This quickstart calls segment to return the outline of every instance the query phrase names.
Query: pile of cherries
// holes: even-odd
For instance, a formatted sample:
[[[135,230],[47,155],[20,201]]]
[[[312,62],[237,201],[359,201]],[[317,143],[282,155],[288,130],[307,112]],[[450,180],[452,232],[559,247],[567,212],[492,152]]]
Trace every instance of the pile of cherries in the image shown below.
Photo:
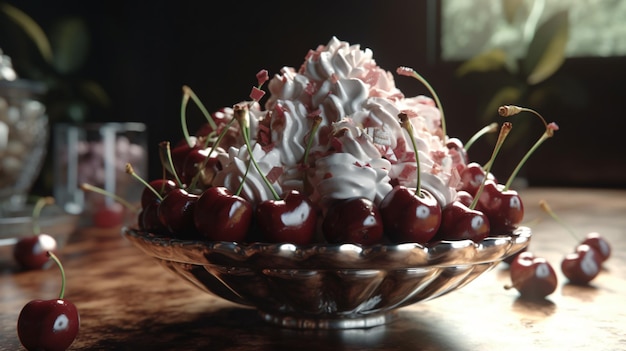
[[[566,227],[570,233],[579,241],[572,252],[565,255],[560,264],[561,271],[571,284],[582,285],[588,284],[598,276],[602,269],[603,263],[611,256],[611,247],[607,240],[596,232],[588,233],[582,240],[578,239],[575,233],[565,225],[543,199],[540,203],[541,208]],[[522,297],[532,299],[542,299],[556,291],[558,279],[555,269],[547,259],[536,255],[529,251],[524,250],[507,261],[510,265],[511,284],[504,288],[514,288],[518,290]]]
[[[462,169],[463,186],[458,189],[459,198],[443,208],[429,191],[420,187],[419,170],[417,188],[396,185],[377,206],[369,198],[359,197],[336,200],[324,209],[311,202],[307,193],[294,190],[279,195],[274,192],[274,198],[254,204],[224,186],[211,186],[211,181],[222,167],[215,153],[216,145],[207,142],[208,133],[216,130],[204,125],[201,132],[171,148],[168,142],[161,143],[162,157],[167,176],[147,182],[139,178],[128,164],[127,171],[145,185],[141,200],[141,210],[138,216],[138,225],[143,231],[184,239],[245,242],[258,241],[275,243],[284,242],[303,245],[318,242],[364,244],[416,242],[424,245],[433,241],[468,239],[479,242],[489,235],[509,234],[519,226],[523,218],[523,204],[518,193],[497,183],[494,177],[487,176],[486,169],[474,162]],[[245,121],[248,117],[247,103],[234,106],[234,120]],[[246,125],[241,123],[240,131],[247,143],[251,143]],[[448,147],[458,152],[465,152],[461,145],[452,141]],[[401,113],[399,117],[403,127],[411,128],[406,115]],[[269,182],[268,188],[274,190]]]
[[[442,240],[457,240],[468,239],[478,243],[490,235],[506,235],[518,228],[524,216],[523,203],[518,193],[510,188],[511,181],[521,166],[538,145],[551,136],[558,127],[553,123],[548,124],[536,111],[515,106],[501,106],[499,114],[507,118],[526,110],[539,116],[546,127],[546,132],[524,158],[505,184],[500,184],[489,171],[501,146],[512,127],[511,122],[504,122],[491,158],[485,166],[468,162],[467,152],[470,146],[455,139],[446,139],[450,154],[463,158],[464,166],[459,169],[461,180],[456,199],[442,208],[432,193],[421,187],[419,155],[411,123],[403,112],[398,115],[400,125],[406,130],[412,141],[417,168],[415,189],[396,184],[378,205],[368,198],[358,197],[337,200],[321,208],[309,199],[310,185],[305,178],[303,191],[291,190],[283,194],[277,194],[271,183],[260,169],[254,157],[251,153],[249,167],[255,167],[274,197],[259,203],[252,203],[240,196],[238,190],[212,185],[213,179],[223,166],[217,156],[221,141],[243,140],[248,150],[252,150],[249,122],[249,103],[258,103],[264,92],[255,86],[250,96],[253,100],[233,106],[233,119],[211,117],[190,88],[185,86],[183,90],[183,105],[181,109],[181,122],[185,138],[172,148],[169,142],[161,142],[160,149],[164,177],[147,182],[135,174],[131,165],[127,163],[127,172],[145,184],[137,223],[140,229],[155,234],[179,238],[215,241],[249,242],[256,241],[275,243],[282,242],[304,245],[318,242],[359,244],[398,243],[410,242],[426,244]],[[190,99],[196,102],[208,120],[194,135],[188,135],[186,123],[186,106]],[[308,137],[315,135],[322,119],[316,116]],[[268,79],[267,71],[263,70],[257,76],[259,87]],[[497,129],[497,124],[488,129],[484,128],[473,139]],[[304,170],[312,165],[307,163],[308,146],[301,166]],[[263,143],[264,138],[261,134],[254,138],[256,142]],[[239,129],[231,127],[235,121],[239,123]],[[406,75],[410,69],[405,68],[402,72]],[[268,132],[259,127],[259,133]]]

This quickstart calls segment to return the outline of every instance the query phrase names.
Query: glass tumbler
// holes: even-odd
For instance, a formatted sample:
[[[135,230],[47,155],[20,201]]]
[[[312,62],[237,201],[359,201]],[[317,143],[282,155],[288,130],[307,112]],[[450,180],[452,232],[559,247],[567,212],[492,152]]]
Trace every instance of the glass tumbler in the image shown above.
[[[135,122],[107,122],[109,123],[55,124],[53,133],[54,155],[54,199],[66,212],[74,214],[83,214],[82,218],[92,218],[95,213],[104,208],[111,208],[115,203],[119,207],[119,202],[113,197],[96,192],[83,190],[82,184],[88,184],[104,190],[107,194],[114,194],[133,204],[139,205],[143,187],[139,181],[125,171],[129,163],[139,176],[146,180],[148,171],[147,138],[146,124]]]

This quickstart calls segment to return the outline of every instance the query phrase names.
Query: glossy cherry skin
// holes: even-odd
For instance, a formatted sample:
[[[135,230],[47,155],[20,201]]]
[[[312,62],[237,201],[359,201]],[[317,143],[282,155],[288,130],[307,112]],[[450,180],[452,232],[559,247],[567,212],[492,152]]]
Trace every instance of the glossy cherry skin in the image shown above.
[[[21,311],[18,318],[17,329],[19,339],[23,346],[28,350],[64,351],[69,348],[75,339],[79,331],[80,319],[78,311],[75,305],[71,302],[65,299],[57,299],[53,300],[33,300],[27,303]]]
[[[485,177],[485,172],[483,167],[479,164],[475,162],[470,162],[460,173],[461,182],[461,186],[458,190],[463,190],[468,192],[473,196],[475,196],[477,191],[482,183]],[[496,181],[494,176],[491,173],[487,175],[487,179],[490,180]]]
[[[209,158],[209,152],[211,151],[211,147],[205,148],[199,147],[195,147],[188,152],[183,164],[181,172],[179,175],[183,183],[190,185],[198,173],[200,173],[197,182],[196,187],[203,189],[210,187],[213,180],[218,171],[221,169],[221,165],[216,156],[215,151]]]
[[[479,211],[471,209],[459,201],[455,201],[443,207],[442,214],[441,225],[433,240],[462,240],[469,239],[475,242],[479,242],[486,238],[490,232],[489,220],[485,214]]]
[[[169,179],[163,179],[159,178],[161,179],[156,179],[149,182],[150,187],[154,189],[163,197],[172,190],[178,188],[173,180]],[[148,205],[158,200],[160,203],[160,200],[153,191],[146,186],[142,192],[141,199],[141,203],[142,209]]]
[[[435,197],[426,190],[422,190],[420,195],[415,193],[415,189],[399,185],[393,188],[383,199],[379,205],[379,210],[383,219],[385,233],[391,241],[397,243],[412,242],[424,244],[431,240],[437,232],[441,223],[441,208]]]
[[[159,205],[157,210],[157,214],[162,224],[172,233],[181,238],[192,238],[196,236],[197,232],[193,219],[196,206],[199,196],[188,192],[180,187],[169,192],[163,199]]]
[[[602,262],[607,260],[611,254],[611,247],[607,240],[600,235],[600,234],[596,232],[592,232],[587,234],[585,238],[580,244],[585,244],[590,246],[595,249],[601,258]]]
[[[510,275],[513,287],[518,290],[522,297],[530,299],[542,299],[551,294],[556,290],[558,279],[555,271],[548,261],[541,257],[536,257],[529,251],[525,251],[520,253],[512,262],[510,266]]]
[[[457,192],[455,200],[463,204],[468,207],[470,207],[475,197],[468,192],[464,190],[459,190]]]
[[[179,177],[183,172],[185,162],[188,154],[201,146],[196,145],[198,141],[196,137],[191,137],[191,147],[186,140],[181,140],[171,149],[171,153],[172,163],[174,167],[174,170]]]
[[[576,247],[575,252],[569,254],[565,256],[561,263],[561,270],[571,283],[576,284],[583,285],[588,283],[596,277],[601,272],[602,256],[593,248],[586,244],[581,244]]]
[[[50,265],[51,262],[47,253],[49,251],[54,252],[57,248],[57,241],[51,236],[47,234],[39,234],[21,238],[15,245],[13,249],[13,255],[16,262],[22,267],[28,269],[40,269],[45,268]]]
[[[269,242],[277,243],[284,242],[299,245],[304,245],[312,243],[315,235],[317,219],[317,212],[315,207],[306,195],[295,190],[291,190],[284,195],[278,200],[266,200],[258,204],[255,212],[256,224],[257,228],[263,239]]]
[[[168,228],[164,226],[160,219],[159,220],[158,211],[159,205],[161,201],[156,199],[153,202],[148,204],[142,208],[138,215],[137,221],[140,229],[141,229],[147,232],[158,234],[165,234],[169,233]]]
[[[249,231],[252,222],[254,211],[252,204],[241,196],[235,195],[227,188],[221,186],[217,186],[206,189],[200,196],[197,202],[195,214],[192,221],[202,237],[208,240],[215,241],[227,241],[231,242],[244,241]]]
[[[325,239],[330,243],[349,243],[365,245],[371,245],[383,242],[384,231],[382,217],[377,207],[370,199],[362,197],[355,197],[342,200],[338,200],[329,207],[324,217],[322,224],[322,229]]]
[[[516,191],[511,189],[504,191],[502,185],[490,180],[486,180],[484,187],[477,204],[476,209],[484,213],[489,220],[492,234],[498,235],[509,233],[516,229],[522,222],[524,215],[524,209],[522,199]]]

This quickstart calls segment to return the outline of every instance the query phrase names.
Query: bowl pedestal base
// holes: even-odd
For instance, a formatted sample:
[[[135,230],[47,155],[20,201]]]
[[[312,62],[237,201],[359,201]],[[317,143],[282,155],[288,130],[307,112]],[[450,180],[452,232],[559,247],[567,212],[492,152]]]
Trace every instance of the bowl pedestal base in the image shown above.
[[[333,317],[297,315],[291,315],[260,311],[258,312],[262,320],[271,324],[287,328],[298,329],[326,329],[330,330],[345,329],[362,329],[385,325],[397,318],[397,311],[392,310],[378,313],[372,313],[356,316],[352,315],[345,317]]]

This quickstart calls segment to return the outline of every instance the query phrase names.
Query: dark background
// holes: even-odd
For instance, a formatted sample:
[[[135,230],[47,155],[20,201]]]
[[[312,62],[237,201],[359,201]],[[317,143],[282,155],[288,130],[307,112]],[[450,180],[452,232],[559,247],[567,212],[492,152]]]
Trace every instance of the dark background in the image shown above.
[[[429,13],[428,2],[407,0],[379,1],[370,0],[298,1],[77,1],[18,0],[7,1],[32,16],[44,29],[61,16],[75,15],[85,19],[91,38],[91,54],[81,74],[100,83],[111,97],[112,106],[89,117],[95,120],[146,122],[149,130],[151,178],[161,175],[156,146],[162,140],[178,141],[182,136],[179,118],[182,85],[190,85],[211,112],[248,98],[249,90],[256,82],[255,73],[266,68],[272,76],[284,66],[299,67],[308,51],[328,42],[332,36],[373,50],[375,59],[380,66],[392,72],[399,66],[410,66],[427,78],[438,93],[446,112],[449,135],[465,140],[485,124],[476,117],[480,82],[469,86],[456,78],[454,72],[461,62],[442,62],[439,58],[439,44],[428,40],[438,38],[437,11]],[[571,79],[586,88],[576,104],[549,103],[540,111],[550,121],[556,121],[562,129],[553,138],[547,141],[525,166],[522,174],[533,186],[626,187],[626,154],[623,143],[626,124],[623,103],[626,99],[626,58],[569,58],[556,76]],[[494,171],[504,180],[521,155],[539,137],[543,129],[538,121],[537,128],[532,127],[511,152],[502,151]],[[396,76],[396,84],[408,96],[428,93],[416,80]],[[472,149],[472,157],[483,164],[490,156],[492,144],[481,142]],[[192,131],[204,118],[191,111],[189,124]]]

